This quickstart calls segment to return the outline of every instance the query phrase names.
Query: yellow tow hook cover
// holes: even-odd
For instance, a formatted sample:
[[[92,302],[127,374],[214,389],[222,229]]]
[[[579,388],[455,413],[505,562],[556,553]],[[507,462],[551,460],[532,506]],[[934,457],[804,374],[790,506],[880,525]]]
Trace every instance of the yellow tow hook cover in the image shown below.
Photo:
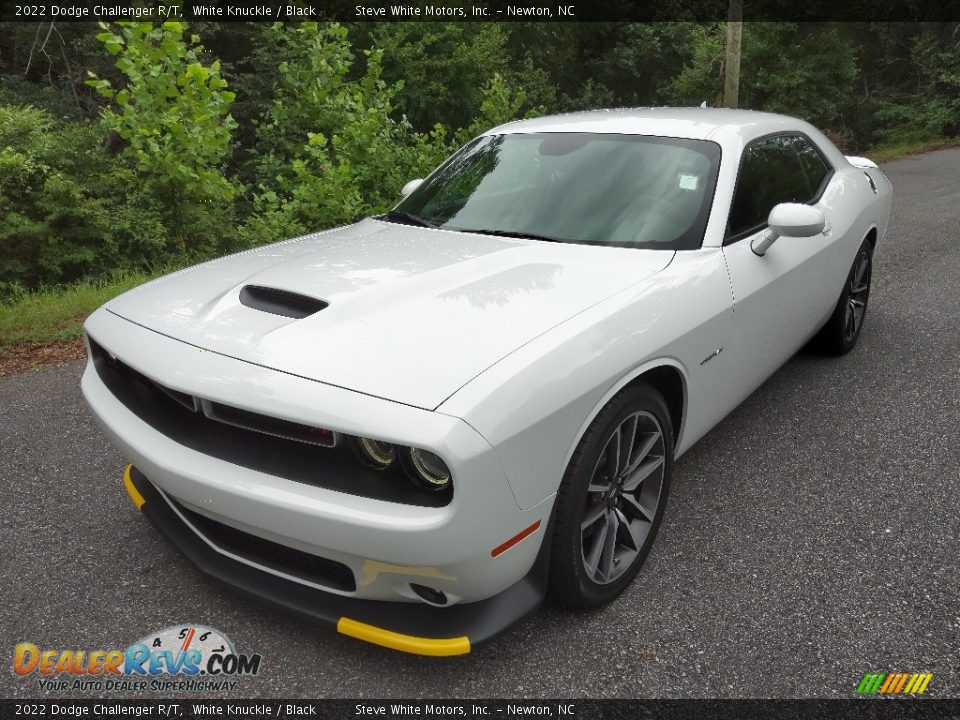
[[[125,469],[123,477],[124,486],[131,500],[135,505],[138,511],[140,511],[145,503],[145,500],[132,481],[131,475],[132,465],[128,465]]]

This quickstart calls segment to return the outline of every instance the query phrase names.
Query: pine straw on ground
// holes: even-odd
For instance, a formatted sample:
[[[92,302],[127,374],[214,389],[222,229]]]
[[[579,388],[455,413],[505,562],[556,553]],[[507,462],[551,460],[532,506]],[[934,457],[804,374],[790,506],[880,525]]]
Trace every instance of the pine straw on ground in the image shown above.
[[[59,341],[51,343],[19,343],[0,349],[0,376],[16,373],[37,368],[58,366],[72,360],[83,358],[85,354],[84,342],[82,338],[77,338],[69,340]]]

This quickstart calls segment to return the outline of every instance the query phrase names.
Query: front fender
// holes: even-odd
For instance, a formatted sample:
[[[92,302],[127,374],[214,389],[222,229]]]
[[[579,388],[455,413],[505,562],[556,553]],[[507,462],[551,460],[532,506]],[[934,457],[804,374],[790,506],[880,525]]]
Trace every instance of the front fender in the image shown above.
[[[702,367],[699,362],[725,343],[732,329],[732,297],[721,250],[710,248],[680,252],[670,266],[645,282],[613,296],[521,348],[474,379],[440,406],[437,411],[461,418],[485,437],[497,453],[520,508],[529,508],[556,492],[571,456],[587,427],[603,406],[627,383],[655,366],[670,365],[681,372],[687,389],[681,442],[688,447],[729,409],[710,401],[708,392],[697,392],[719,376],[726,359],[722,353]]]

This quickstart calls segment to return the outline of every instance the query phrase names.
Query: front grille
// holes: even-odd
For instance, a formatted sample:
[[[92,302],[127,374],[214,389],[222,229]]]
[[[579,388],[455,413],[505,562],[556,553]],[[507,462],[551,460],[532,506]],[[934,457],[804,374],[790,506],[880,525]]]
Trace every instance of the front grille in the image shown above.
[[[297,441],[327,447],[336,445],[336,435],[328,429],[318,428],[260,414],[223,404],[204,400],[164,386],[148,378],[120,361],[91,340],[90,342],[95,361],[105,365],[128,380],[151,386],[191,412],[201,412],[209,419],[253,431]]]
[[[336,435],[328,429],[312,427],[289,421],[247,411],[223,404],[204,400],[199,402],[202,411],[208,418],[238,427],[301,442],[329,447],[333,447],[336,442]]]
[[[418,506],[439,507],[449,504],[452,498],[452,488],[439,492],[424,492],[403,477],[391,472],[380,472],[366,467],[357,460],[346,443],[338,443],[333,447],[326,445],[334,439],[306,426],[211,402],[163,386],[124,363],[88,336],[92,360],[99,377],[110,392],[134,414],[154,429],[183,446],[218,459],[284,479],[359,496]]]
[[[190,510],[175,500],[168,498],[177,510],[203,535],[218,548],[248,561],[294,577],[342,591],[351,592],[357,590],[353,572],[345,564],[295,549],[242,531]]]

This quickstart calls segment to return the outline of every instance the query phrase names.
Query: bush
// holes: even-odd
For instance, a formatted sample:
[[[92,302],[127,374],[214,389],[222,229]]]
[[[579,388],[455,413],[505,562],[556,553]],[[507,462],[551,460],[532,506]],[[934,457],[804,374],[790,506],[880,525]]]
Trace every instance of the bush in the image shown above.
[[[94,124],[56,120],[46,112],[30,106],[0,106],[0,242],[4,249],[4,262],[0,269],[0,292],[18,284],[28,287],[72,281],[87,275],[104,273],[119,267],[141,266],[164,258],[164,228],[155,207],[141,201],[131,179],[103,151],[104,131]]]
[[[914,93],[897,93],[880,99],[873,114],[875,140],[882,144],[906,144],[926,141],[944,136],[955,137],[960,133],[960,35],[937,38],[936,28],[931,28],[913,39],[910,52],[916,72]]]
[[[275,51],[280,60],[270,108],[261,119],[257,133],[264,152],[258,160],[254,214],[240,233],[244,244],[262,243],[295,233],[351,222],[366,214],[383,211],[398,199],[401,186],[408,180],[431,170],[449,151],[444,130],[438,126],[431,134],[415,133],[405,117],[393,118],[394,99],[402,83],[388,84],[382,78],[382,52],[366,51],[364,73],[355,79],[351,78],[355,60],[349,44],[346,29],[336,24],[305,23],[295,27],[276,25],[273,29]]]
[[[407,117],[416,130],[428,131],[440,122],[450,132],[469,125],[477,118],[483,98],[482,87],[494,73],[507,75],[510,64],[505,48],[507,34],[501,25],[494,23],[418,23],[396,22],[372,24],[368,43],[384,52],[382,61],[386,78],[403,78],[403,84],[395,87],[393,102],[401,113]],[[526,82],[533,79],[536,72],[527,67]]]

